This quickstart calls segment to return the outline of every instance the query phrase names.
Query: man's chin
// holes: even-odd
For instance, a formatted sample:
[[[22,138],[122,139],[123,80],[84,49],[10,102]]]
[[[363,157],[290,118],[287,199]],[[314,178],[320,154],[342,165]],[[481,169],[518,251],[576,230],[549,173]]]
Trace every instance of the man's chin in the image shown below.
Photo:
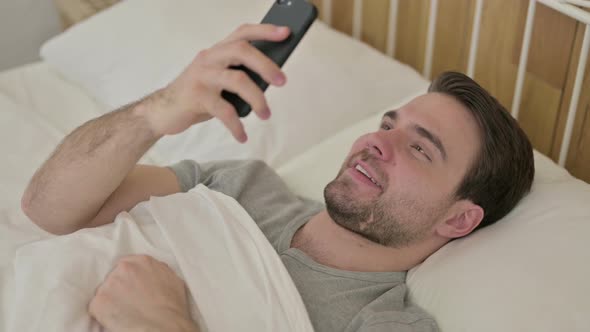
[[[332,202],[332,205],[337,206],[341,206],[343,202],[350,202],[354,199],[352,198],[350,184],[345,181],[341,180],[337,178],[326,185],[324,189],[324,200],[328,206],[328,202]]]
[[[347,179],[335,179],[326,186],[324,190],[324,199],[326,202],[330,200],[338,205],[351,206],[366,206],[374,204],[375,201],[378,195],[374,192],[361,190],[357,184],[351,182]]]
[[[356,224],[361,220],[366,220],[368,212],[367,207],[373,205],[372,201],[367,201],[361,200],[358,194],[353,191],[349,190],[345,187],[334,181],[327,185],[324,191],[324,196],[327,212],[336,223],[348,229],[356,229],[360,230]]]

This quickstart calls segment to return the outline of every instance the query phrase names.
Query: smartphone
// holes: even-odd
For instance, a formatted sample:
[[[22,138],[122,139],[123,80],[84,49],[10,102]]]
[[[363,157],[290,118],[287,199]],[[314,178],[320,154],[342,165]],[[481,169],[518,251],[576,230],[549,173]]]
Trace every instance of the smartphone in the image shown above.
[[[272,60],[281,68],[305,34],[313,22],[317,17],[317,8],[312,4],[305,0],[276,0],[271,8],[261,22],[281,26],[287,26],[290,30],[290,34],[288,38],[280,42],[260,41],[252,41],[251,44],[258,49]],[[236,94],[223,90],[222,97],[234,106],[239,116],[244,117],[250,113],[251,109],[250,105],[247,103]],[[262,91],[266,90],[269,84],[265,81],[257,74],[246,67],[242,66],[231,66],[232,69],[242,70],[260,87]]]

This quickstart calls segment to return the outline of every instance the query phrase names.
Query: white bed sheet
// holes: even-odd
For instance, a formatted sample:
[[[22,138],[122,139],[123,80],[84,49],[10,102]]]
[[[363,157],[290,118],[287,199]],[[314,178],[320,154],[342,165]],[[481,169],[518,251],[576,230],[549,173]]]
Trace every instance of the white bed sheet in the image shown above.
[[[9,332],[46,331],[103,331],[88,314],[86,308],[96,289],[119,257],[130,254],[146,254],[166,263],[186,280],[191,302],[191,313],[203,331],[280,331],[309,332],[313,330],[300,295],[276,252],[248,213],[232,198],[199,185],[187,193],[181,193],[164,197],[154,197],[140,204],[128,213],[120,213],[114,223],[95,229],[87,229],[71,234],[25,245],[17,250],[12,271],[4,271],[0,286],[13,290],[13,297],[5,296],[2,322],[7,322]],[[4,229],[0,223],[0,233]]]

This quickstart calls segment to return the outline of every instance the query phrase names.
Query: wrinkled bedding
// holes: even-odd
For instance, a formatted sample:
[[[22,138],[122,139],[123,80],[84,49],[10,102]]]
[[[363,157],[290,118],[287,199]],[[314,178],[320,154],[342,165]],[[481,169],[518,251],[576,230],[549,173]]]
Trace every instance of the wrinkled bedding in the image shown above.
[[[131,254],[147,254],[166,263],[186,281],[191,297],[191,312],[203,331],[313,331],[302,300],[279,257],[253,220],[233,198],[199,185],[189,192],[154,198],[139,204],[129,212],[119,214],[114,223],[93,229],[86,229],[65,236],[55,237],[32,231],[22,223],[11,223],[15,216],[0,221],[0,233],[10,236],[10,243],[2,242],[0,279],[2,294],[2,316],[7,331],[101,331],[100,326],[87,314],[87,306],[96,289],[120,257]]]

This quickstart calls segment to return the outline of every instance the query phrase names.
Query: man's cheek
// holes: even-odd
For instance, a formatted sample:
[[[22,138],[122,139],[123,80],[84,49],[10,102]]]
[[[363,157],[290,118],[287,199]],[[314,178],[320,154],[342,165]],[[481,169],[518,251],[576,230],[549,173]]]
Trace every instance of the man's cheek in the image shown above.
[[[359,153],[361,151],[367,147],[366,136],[368,135],[363,135],[365,136],[362,136],[355,141],[352,146],[349,153],[349,157]]]

